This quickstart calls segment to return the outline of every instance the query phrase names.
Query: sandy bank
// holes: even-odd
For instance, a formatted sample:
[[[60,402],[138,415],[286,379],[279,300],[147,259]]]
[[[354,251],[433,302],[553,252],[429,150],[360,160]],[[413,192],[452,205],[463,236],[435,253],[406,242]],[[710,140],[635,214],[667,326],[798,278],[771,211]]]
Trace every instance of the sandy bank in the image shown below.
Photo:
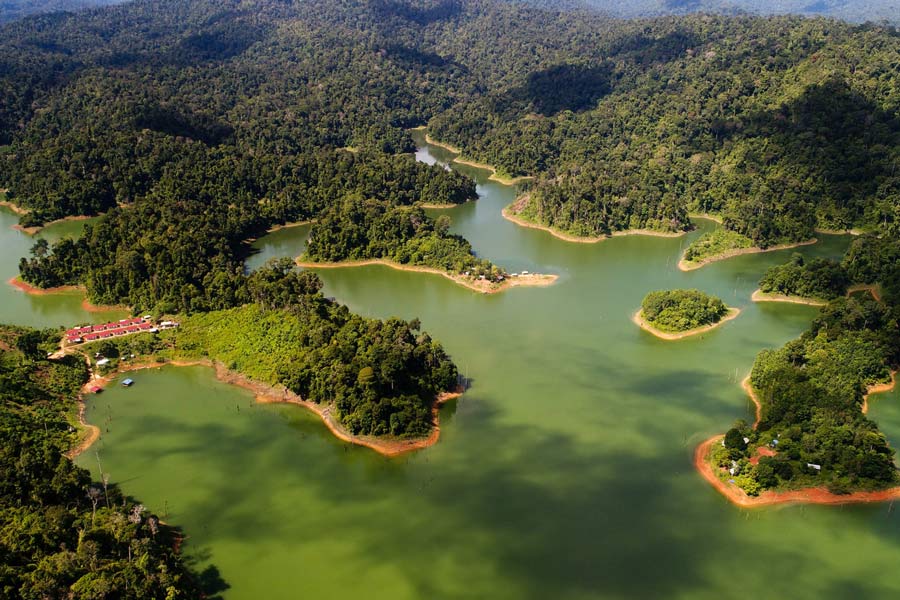
[[[71,293],[79,293],[84,295],[86,291],[84,287],[79,285],[72,285],[60,286],[52,288],[40,288],[32,285],[22,280],[18,277],[13,277],[7,281],[8,284],[30,295],[35,295],[40,296],[47,295]],[[130,307],[119,305],[95,305],[91,303],[84,297],[81,303],[82,309],[88,312],[97,312],[128,311]]]
[[[7,200],[2,200],[4,201],[0,201],[0,206],[7,208],[16,214],[21,215],[28,214],[29,210],[19,206]],[[6,193],[6,190],[0,190],[0,193]]]
[[[880,287],[876,285],[862,284],[857,284],[848,288],[847,293],[847,297],[855,293],[868,291],[877,302],[881,302],[882,300]]]
[[[867,232],[863,230],[858,228],[854,228],[843,230],[838,230],[822,228],[816,228],[813,230],[817,233],[828,235],[849,235],[858,236],[862,235]]]
[[[416,206],[425,209],[429,209],[442,210],[454,208],[475,201],[473,200],[469,200],[464,203],[459,204],[447,203],[417,203]]]
[[[689,213],[688,217],[692,219],[702,219],[709,220],[715,222],[719,224],[723,224],[723,220],[720,216],[708,213]]]
[[[881,393],[891,392],[895,387],[896,383],[897,371],[891,371],[891,382],[874,384],[869,386],[868,387],[864,396],[861,409],[863,414],[867,414],[869,407],[869,400],[870,396]]]
[[[753,302],[775,302],[790,303],[814,306],[825,306],[829,303],[826,301],[796,296],[791,296],[780,294],[762,292],[759,288],[753,292],[751,298]]]
[[[485,280],[478,280],[459,275],[454,275],[438,269],[429,267],[399,264],[385,259],[373,259],[354,261],[328,262],[311,262],[298,259],[296,262],[298,266],[305,268],[324,269],[360,267],[375,265],[380,265],[403,271],[407,271],[439,275],[471,290],[487,294],[497,293],[513,287],[525,287],[529,286],[544,287],[551,285],[558,279],[558,275],[537,274],[521,275],[517,277],[510,277],[500,283],[495,283]]]
[[[489,171],[492,173],[488,179],[506,185],[514,185],[520,182],[534,179],[530,176],[521,176],[513,178],[499,175],[496,168],[488,164],[478,162],[462,158],[462,150],[451,145],[440,142],[432,138],[426,133],[425,140],[429,144],[443,148],[457,155],[452,162],[459,164]],[[415,128],[419,130],[425,128]]]
[[[12,228],[25,233],[30,236],[33,236],[42,230],[53,225],[65,222],[74,221],[82,221],[91,219],[96,217],[85,215],[78,215],[76,216],[70,216],[54,220],[55,221],[48,222],[38,226],[24,227],[20,225],[13,225]]]
[[[707,332],[716,328],[728,321],[735,319],[741,313],[740,309],[728,307],[728,314],[716,323],[682,332],[672,333],[662,331],[654,327],[642,317],[642,310],[638,310],[632,317],[632,321],[644,330],[661,339],[671,341],[678,340]]]
[[[694,454],[694,466],[712,486],[734,504],[743,507],[753,507],[792,503],[802,503],[832,505],[881,502],[900,498],[900,486],[876,491],[862,491],[849,494],[833,494],[823,487],[815,487],[796,490],[780,491],[765,491],[757,496],[748,496],[739,486],[724,481],[719,477],[715,466],[711,464],[709,457],[712,446],[724,439],[724,435],[716,435],[698,445]],[[890,384],[878,384],[869,387],[865,396],[862,409],[865,414],[868,408],[868,399],[870,395],[892,390],[896,381],[896,373],[892,373],[892,380]],[[742,386],[756,406],[756,419],[752,427],[756,428],[761,418],[761,404],[747,376],[742,382]]]
[[[561,240],[577,243],[597,243],[613,237],[636,235],[671,238],[680,237],[688,232],[667,232],[644,229],[633,229],[613,232],[609,235],[599,236],[579,236],[567,233],[555,228],[535,223],[520,217],[517,213],[528,199],[528,194],[518,197],[515,202],[502,209],[501,213],[504,218],[520,226],[547,232]]]
[[[395,456],[434,445],[440,437],[439,416],[440,406],[450,400],[460,397],[464,393],[462,389],[452,392],[444,392],[437,397],[432,410],[433,426],[431,433],[426,438],[410,439],[388,439],[354,435],[345,429],[330,412],[330,407],[303,400],[300,396],[284,388],[271,386],[251,379],[239,373],[229,370],[220,363],[205,359],[200,360],[175,360],[162,363],[156,362],[143,362],[121,365],[117,371],[102,377],[94,375],[83,388],[83,394],[87,394],[95,387],[106,388],[120,373],[169,366],[205,366],[214,368],[217,378],[224,383],[241,387],[248,390],[254,394],[256,402],[264,404],[284,403],[300,406],[318,415],[333,435],[346,442],[370,448],[385,456]],[[83,426],[91,430],[87,438],[68,454],[69,458],[74,458],[88,449],[100,436],[99,428],[84,421],[84,405],[83,400],[79,412],[79,419]]]
[[[769,252],[788,249],[815,244],[818,240],[814,238],[813,239],[795,243],[771,246],[764,249],[759,247],[753,247],[730,250],[719,254],[704,258],[699,261],[685,261],[683,254],[678,263],[678,268],[682,271],[690,271],[698,269],[708,264],[741,255]]]

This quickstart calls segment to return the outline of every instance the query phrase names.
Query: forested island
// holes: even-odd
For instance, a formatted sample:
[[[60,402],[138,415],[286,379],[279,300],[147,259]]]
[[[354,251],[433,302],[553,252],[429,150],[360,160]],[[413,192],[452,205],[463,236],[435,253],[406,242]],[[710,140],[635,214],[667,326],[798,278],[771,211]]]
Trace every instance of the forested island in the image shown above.
[[[848,502],[880,500],[900,496],[899,479],[892,449],[876,424],[864,416],[866,394],[891,388],[900,358],[900,242],[896,237],[868,235],[855,239],[840,265],[829,261],[792,259],[789,263],[770,269],[760,285],[787,294],[831,298],[807,332],[781,349],[761,352],[755,362],[746,387],[759,408],[757,422],[751,425],[740,421],[723,437],[714,438],[701,447],[718,477],[725,481],[724,493],[730,493],[729,485],[737,486],[749,496],[730,496],[738,502],[746,504],[790,501]],[[845,295],[848,285],[881,286],[880,300],[872,294]]]
[[[641,308],[634,316],[634,321],[643,329],[662,339],[675,340],[709,331],[722,323],[738,316],[739,309],[727,307],[719,298],[695,290],[668,290],[652,292],[646,295],[642,302]]]
[[[76,441],[74,430],[78,399],[83,384],[88,380],[88,369],[81,355],[49,360],[46,352],[58,345],[59,332],[27,329],[1,325],[0,330],[0,464],[0,532],[0,554],[4,565],[0,577],[0,595],[6,598],[134,598],[199,597],[223,590],[213,573],[193,573],[179,553],[182,533],[161,521],[159,507],[146,507],[123,493],[105,477],[95,482],[87,471],[73,464],[65,455]],[[213,586],[200,587],[200,579]]]

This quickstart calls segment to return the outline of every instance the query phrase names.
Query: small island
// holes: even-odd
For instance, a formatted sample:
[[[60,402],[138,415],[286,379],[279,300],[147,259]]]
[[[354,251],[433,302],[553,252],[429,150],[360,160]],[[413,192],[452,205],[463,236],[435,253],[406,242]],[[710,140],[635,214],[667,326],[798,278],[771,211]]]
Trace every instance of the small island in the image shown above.
[[[718,298],[697,290],[666,290],[649,293],[643,300],[641,309],[633,316],[633,321],[644,330],[659,338],[667,340],[677,340],[709,331],[725,322],[737,317],[740,312],[738,308],[729,308]]]

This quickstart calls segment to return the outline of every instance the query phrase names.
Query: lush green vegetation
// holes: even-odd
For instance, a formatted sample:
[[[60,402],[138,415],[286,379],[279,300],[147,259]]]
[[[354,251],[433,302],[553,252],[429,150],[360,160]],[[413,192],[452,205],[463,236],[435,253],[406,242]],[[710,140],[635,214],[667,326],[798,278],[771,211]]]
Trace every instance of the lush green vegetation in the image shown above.
[[[285,158],[293,163],[281,177],[270,178],[271,171],[258,164],[259,170],[249,174],[235,171],[229,158],[205,163],[206,171],[197,171],[198,165],[188,161],[166,172],[151,195],[127,207],[114,207],[76,241],[65,239],[50,247],[42,240],[35,245],[30,260],[23,259],[20,268],[23,279],[44,287],[83,283],[91,301],[100,304],[126,304],[138,310],[157,309],[162,312],[210,310],[238,306],[249,299],[242,263],[249,250],[248,240],[274,224],[309,219],[327,207],[354,206],[355,202],[334,202],[335,197],[369,198],[386,206],[409,206],[420,201],[461,202],[475,196],[474,183],[458,174],[416,163],[408,156],[395,157],[331,151],[308,160]]]
[[[429,124],[435,138],[460,147],[464,153],[513,175],[537,175],[525,214],[571,232],[602,231],[601,222],[623,227],[641,223],[678,230],[683,226],[685,210],[721,214],[725,227],[751,239],[753,245],[764,246],[810,239],[815,227],[839,229],[877,222],[882,209],[896,195],[898,173],[893,168],[900,146],[900,122],[896,117],[900,99],[894,56],[900,51],[900,40],[890,28],[854,27],[823,20],[688,17],[619,24],[585,42],[581,51],[547,67],[530,69],[509,82],[435,116]],[[606,217],[612,206],[630,218]],[[585,27],[597,26],[584,18]]]
[[[309,243],[304,258],[311,261],[332,262],[373,259],[386,259],[400,264],[429,267],[452,273],[497,280],[506,275],[505,271],[493,265],[489,261],[475,257],[470,244],[465,239],[447,232],[450,222],[446,214],[431,220],[420,208],[398,207],[382,202],[350,198],[322,213],[310,233]]]
[[[688,264],[692,263],[699,264],[707,260],[752,247],[754,242],[745,236],[723,227],[719,227],[710,232],[703,234],[688,246],[682,259]]]
[[[664,332],[683,332],[719,322],[724,317],[728,314],[729,309],[720,299],[697,290],[666,290],[648,293],[643,300],[641,308],[641,315],[650,325]]]
[[[845,295],[849,284],[849,278],[844,268],[838,262],[826,259],[814,259],[807,261],[799,254],[795,254],[789,262],[769,269],[760,282],[760,288],[762,292],[813,299],[830,300]]]
[[[811,2],[807,0],[633,0],[627,3],[610,0],[586,0],[586,4],[594,8],[619,17],[632,17],[668,14],[684,14],[697,12],[730,14],[749,13],[766,15],[773,14],[801,14],[809,16],[828,16],[855,22],[873,21],[878,22],[887,20],[896,24],[900,18],[897,14],[896,5],[890,0],[871,0],[856,2],[835,2],[827,1]]]
[[[23,18],[30,15],[61,11],[71,11],[118,3],[124,0],[1,0],[0,5],[0,24]]]
[[[11,199],[34,210],[26,222],[126,206],[163,191],[194,202],[197,189],[158,184],[169,173],[215,187],[217,164],[243,184],[227,195],[287,204],[295,213],[294,198],[313,183],[302,175],[317,153],[348,146],[375,153],[409,152],[413,147],[405,127],[428,123],[432,134],[504,173],[537,175],[525,215],[569,232],[587,234],[638,227],[680,230],[687,226],[686,210],[722,214],[726,226],[762,246],[811,238],[813,226],[840,229],[879,222],[896,197],[900,97],[895,60],[900,43],[892,28],[848,25],[822,19],[693,16],[617,22],[592,13],[555,11],[488,0],[413,3],[318,0],[297,5],[267,0],[228,2],[163,0],[125,5],[68,17],[42,17],[6,26],[2,42],[4,95],[0,96],[0,144],[11,144],[0,184],[11,189]]]
[[[52,331],[43,332],[0,326],[0,523],[0,594],[5,598],[41,599],[52,598],[115,598],[128,599],[200,597],[199,577],[192,576],[176,549],[180,534],[160,522],[158,516],[105,480],[93,483],[88,473],[63,456],[75,439],[67,419],[74,411],[79,388],[87,379],[88,371],[82,357],[70,356],[57,360],[48,360],[46,350],[56,345],[58,334]],[[211,591],[223,589],[220,582]]]
[[[836,493],[893,486],[899,481],[892,450],[874,423],[861,413],[861,404],[867,386],[890,381],[890,371],[900,365],[900,242],[895,237],[868,235],[855,240],[841,264],[819,260],[805,262],[797,259],[769,271],[762,281],[780,293],[818,297],[837,297],[825,307],[808,332],[780,349],[761,352],[752,368],[751,383],[762,405],[761,420],[756,430],[741,422],[729,432],[724,448],[715,449],[714,462],[736,471],[735,481],[750,494],[769,488],[795,488],[823,484]],[[868,294],[844,297],[848,283],[880,284],[884,295],[881,303]],[[748,462],[761,444],[778,450],[774,457],[762,457],[755,467]]]
[[[537,224],[551,227],[572,235],[590,237],[609,235],[614,232],[641,229],[665,231],[684,231],[692,228],[686,207],[670,194],[655,194],[627,197],[614,197],[608,189],[610,182],[602,178],[589,176],[563,180],[559,185],[534,187],[516,214],[520,217]]]
[[[144,334],[95,342],[87,346],[88,354],[99,352],[111,361],[108,369],[115,369],[122,357],[130,356],[188,360],[208,359],[264,384],[283,386],[307,400],[331,407],[331,414],[352,434],[408,438],[428,435],[433,425],[432,408],[439,393],[456,389],[459,373],[439,343],[420,330],[419,321],[367,319],[350,313],[348,309],[323,297],[320,280],[314,273],[294,271],[291,258],[272,261],[249,276],[247,290],[253,302],[239,308],[177,316],[180,327],[156,335]]]

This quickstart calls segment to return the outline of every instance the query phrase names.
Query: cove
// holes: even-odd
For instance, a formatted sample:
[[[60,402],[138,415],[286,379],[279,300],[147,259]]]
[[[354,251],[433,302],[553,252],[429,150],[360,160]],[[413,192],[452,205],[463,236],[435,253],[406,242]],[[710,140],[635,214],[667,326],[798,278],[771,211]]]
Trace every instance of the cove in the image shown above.
[[[107,310],[100,312],[88,312],[82,306],[83,294],[76,291],[42,296],[26,294],[7,283],[9,279],[18,275],[19,259],[28,255],[37,238],[45,238],[51,243],[65,237],[77,237],[91,220],[67,221],[57,222],[43,229],[34,237],[12,228],[20,218],[5,206],[0,208],[0,287],[0,322],[41,328],[67,326],[79,323],[100,322],[125,316],[125,311]]]
[[[676,267],[685,245],[715,223],[699,220],[701,229],[681,238],[619,237],[591,245],[568,243],[507,221],[499,212],[515,198],[515,190],[487,180],[487,172],[454,164],[477,179],[480,200],[448,210],[454,231],[468,237],[479,254],[509,269],[560,274],[554,287],[517,289],[484,297],[441,278],[378,267],[319,271],[328,295],[371,317],[420,317],[424,328],[441,341],[473,384],[464,396],[441,409],[441,442],[424,451],[393,460],[337,441],[313,415],[293,406],[257,405],[246,391],[216,382],[211,369],[191,367],[134,372],[132,389],[114,385],[90,402],[88,419],[102,428],[101,441],[77,460],[96,474],[98,460],[115,481],[190,534],[185,549],[200,566],[215,565],[227,585],[225,599],[284,598],[729,598],[748,595],[831,598],[885,598],[899,593],[900,522],[889,504],[843,507],[790,506],[745,510],[733,507],[693,470],[692,455],[697,442],[727,429],[735,418],[752,419],[751,407],[740,385],[759,349],[778,346],[802,332],[818,312],[814,307],[750,301],[765,268],[785,261],[794,250],[737,257],[684,274]],[[702,336],[666,343],[639,329],[629,320],[648,291],[673,287],[697,287],[742,310],[740,317]],[[895,444],[900,443],[900,397],[896,392],[875,397],[870,413]],[[261,254],[302,253],[306,232],[298,228],[278,231],[255,242]],[[821,236],[821,243],[795,250],[806,256],[840,256],[850,240],[846,236]],[[453,154],[420,143],[419,160],[447,163]]]

